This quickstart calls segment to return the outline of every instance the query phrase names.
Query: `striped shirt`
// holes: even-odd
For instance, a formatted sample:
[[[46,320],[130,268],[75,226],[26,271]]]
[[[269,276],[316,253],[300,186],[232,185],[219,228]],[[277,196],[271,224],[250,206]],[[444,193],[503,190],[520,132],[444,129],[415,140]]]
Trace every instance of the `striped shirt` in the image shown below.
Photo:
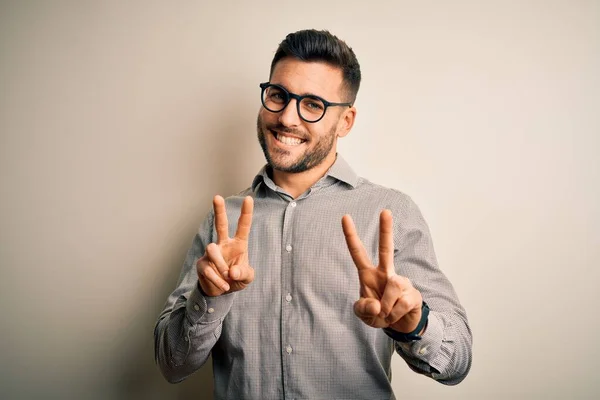
[[[455,384],[463,380],[470,368],[472,340],[465,312],[451,284],[439,268],[427,225],[415,203],[404,193],[377,185],[357,176],[340,155],[324,177],[295,200],[272,181],[266,167],[256,176],[250,188],[225,200],[230,232],[235,232],[243,198],[248,195],[254,197],[254,211],[248,246],[250,264],[255,270],[255,280],[245,290],[216,297],[205,296],[199,288],[195,264],[209,243],[216,241],[214,215],[211,211],[200,228],[186,257],[176,289],[170,295],[155,327],[155,350],[157,362],[164,376],[171,382],[181,381],[201,367],[212,353],[215,399],[395,399],[391,386],[391,358],[395,350],[413,370],[446,384]],[[369,327],[354,315],[353,304],[360,296],[357,270],[348,251],[341,226],[342,215],[350,213],[371,260],[377,266],[379,227],[379,213],[384,209],[391,209],[394,219],[394,257],[396,272],[409,278],[431,309],[426,330],[421,340],[408,343],[395,342],[381,329]]]

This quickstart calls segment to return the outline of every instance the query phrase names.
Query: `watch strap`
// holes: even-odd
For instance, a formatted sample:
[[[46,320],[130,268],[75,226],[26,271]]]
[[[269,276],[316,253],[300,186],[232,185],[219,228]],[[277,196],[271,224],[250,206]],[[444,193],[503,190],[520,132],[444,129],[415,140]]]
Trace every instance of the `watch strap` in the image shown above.
[[[390,328],[383,328],[384,332],[391,338],[396,341],[405,343],[417,340],[421,340],[421,336],[418,335],[425,327],[427,323],[430,309],[426,302],[422,301],[422,313],[421,318],[416,328],[412,332],[406,333],[399,332],[394,330]]]

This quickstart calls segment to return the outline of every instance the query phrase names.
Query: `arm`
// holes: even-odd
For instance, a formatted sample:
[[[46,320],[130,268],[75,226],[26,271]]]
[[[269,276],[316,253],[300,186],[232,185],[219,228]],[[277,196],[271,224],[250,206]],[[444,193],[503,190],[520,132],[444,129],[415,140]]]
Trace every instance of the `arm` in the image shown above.
[[[423,300],[431,307],[426,328],[422,335],[422,339],[407,343],[395,342],[396,350],[413,370],[431,377],[439,382],[450,385],[458,384],[465,378],[470,369],[472,357],[472,337],[465,310],[460,303],[451,283],[438,267],[430,234],[426,223],[418,207],[411,199],[396,229],[394,262],[396,271],[409,279],[416,290],[421,293]]]
[[[374,266],[370,261],[349,215],[344,216],[342,224],[349,251],[357,268],[361,287],[360,299],[354,305],[355,314],[366,324],[375,328],[386,328],[388,336],[393,336],[393,331],[406,334],[415,331],[421,321],[423,300],[427,302],[431,310],[420,340],[407,343],[395,342],[395,348],[412,369],[445,384],[456,384],[464,379],[471,365],[471,333],[467,323],[466,315],[450,283],[438,267],[428,229],[420,212],[410,198],[407,203],[397,210],[400,222],[394,230],[391,211],[385,210],[380,214],[379,266]]]
[[[154,331],[155,347],[155,357],[162,373],[167,380],[172,383],[180,382],[201,367],[207,360],[211,350],[219,337],[223,320],[230,309],[234,294],[217,297],[204,296],[198,285],[198,277],[195,266],[199,255],[204,254],[204,244],[200,233],[195,236],[192,247],[188,252],[177,287],[168,298],[165,307],[160,315]],[[208,218],[203,225],[202,232],[208,224]],[[215,311],[211,313],[207,312],[211,307]]]
[[[229,238],[227,231],[227,219],[223,199],[217,196],[214,201],[215,211],[206,218],[194,239],[193,244],[187,255],[176,289],[171,293],[155,327],[154,333],[155,345],[155,359],[166,379],[172,383],[180,382],[203,365],[220,336],[223,322],[233,303],[236,291],[244,289],[253,279],[255,271],[248,265],[247,250],[247,241],[252,215],[252,199],[248,197],[244,200],[235,238]],[[213,224],[217,232],[217,243],[211,243]]]

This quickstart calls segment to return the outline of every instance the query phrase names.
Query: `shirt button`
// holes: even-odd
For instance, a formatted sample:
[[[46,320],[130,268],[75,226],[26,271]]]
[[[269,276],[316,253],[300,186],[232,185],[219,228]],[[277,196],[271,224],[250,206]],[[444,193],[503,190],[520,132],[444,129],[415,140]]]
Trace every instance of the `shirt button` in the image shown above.
[[[419,355],[424,355],[426,354],[428,349],[427,346],[423,346],[425,347],[421,347],[418,352]]]
[[[297,203],[295,202],[293,202],[289,205],[291,205],[291,207],[296,207]]]
[[[215,309],[214,311],[214,308],[210,307],[212,308],[210,308],[206,311],[209,311],[207,312],[211,314],[214,313]]]
[[[293,251],[292,250],[292,246],[291,245],[287,245],[286,247],[286,251],[289,252]]]
[[[184,339],[187,343],[189,340],[189,339],[186,335],[186,337],[184,337]]]
[[[197,312],[199,309],[200,308],[198,304],[194,304],[194,308]]]
[[[291,294],[289,293],[288,293],[285,298],[285,299],[287,302],[291,302],[292,298]]]
[[[291,354],[293,350],[291,346],[288,345],[286,348],[286,352],[289,354]]]

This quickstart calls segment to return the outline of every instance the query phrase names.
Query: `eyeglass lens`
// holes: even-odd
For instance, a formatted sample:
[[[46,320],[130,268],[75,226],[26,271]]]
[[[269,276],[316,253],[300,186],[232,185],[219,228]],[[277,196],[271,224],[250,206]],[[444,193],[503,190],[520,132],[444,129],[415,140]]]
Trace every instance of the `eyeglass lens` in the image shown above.
[[[272,112],[279,112],[283,110],[290,101],[291,97],[287,91],[279,86],[269,85],[263,91],[263,98],[262,100],[265,107],[268,110]],[[323,115],[325,111],[325,104],[319,99],[315,97],[310,96],[302,98],[298,106],[298,110],[302,118],[308,121],[315,121],[320,119]]]

